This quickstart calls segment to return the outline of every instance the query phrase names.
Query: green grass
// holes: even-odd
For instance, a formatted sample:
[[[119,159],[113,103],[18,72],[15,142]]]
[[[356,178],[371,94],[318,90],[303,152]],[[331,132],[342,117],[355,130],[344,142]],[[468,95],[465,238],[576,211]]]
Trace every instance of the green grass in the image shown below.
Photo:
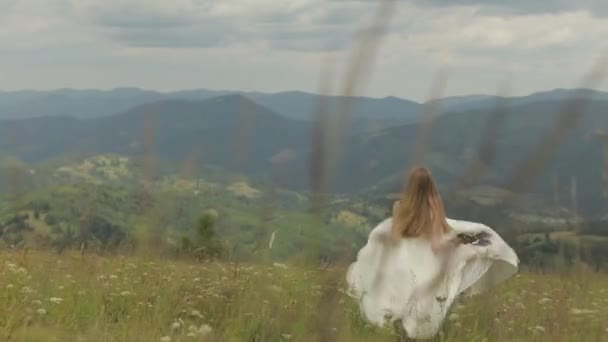
[[[3,251],[0,257],[0,339],[16,341],[160,341],[164,336],[176,341],[315,341],[324,336],[330,341],[392,341],[392,330],[372,328],[361,319],[357,305],[344,292],[344,267],[322,270],[305,266],[216,263],[196,263],[134,257],[101,257],[90,255],[67,254],[62,256],[40,252]],[[520,274],[489,293],[471,298],[463,298],[455,305],[442,334],[441,341],[600,341],[608,339],[608,323],[601,317],[608,317],[608,275],[580,271],[566,274]]]

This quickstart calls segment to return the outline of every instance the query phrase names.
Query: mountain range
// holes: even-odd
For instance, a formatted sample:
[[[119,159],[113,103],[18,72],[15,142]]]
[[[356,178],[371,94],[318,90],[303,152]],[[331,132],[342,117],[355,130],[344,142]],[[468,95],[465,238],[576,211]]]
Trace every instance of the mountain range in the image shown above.
[[[440,112],[450,112],[481,108],[493,108],[499,100],[505,100],[512,106],[529,103],[551,101],[561,101],[570,97],[576,92],[597,100],[608,100],[608,93],[587,89],[557,89],[515,97],[504,97],[488,95],[477,95],[440,98],[423,103],[395,97],[374,98],[370,97],[351,97],[322,95],[298,91],[290,91],[275,93],[247,92],[202,89],[167,92],[162,92],[133,88],[117,88],[110,90],[86,90],[64,89],[48,91],[0,91],[0,118],[9,119],[45,116],[72,116],[78,118],[89,118],[114,115],[146,103],[170,99],[199,101],[222,95],[240,94],[288,118],[310,120],[321,102],[331,110],[337,110],[340,105],[346,101],[350,101],[352,105],[352,117],[357,119],[388,120],[400,119],[405,122],[416,120],[422,111],[425,104],[438,104]]]
[[[412,151],[420,134],[425,104],[396,98],[353,98],[329,97],[299,92],[271,94],[200,90],[164,93],[134,89],[118,89],[110,91],[89,91],[61,90],[49,92],[0,92],[0,157],[14,157],[34,165],[63,158],[104,153],[114,153],[137,157],[144,163],[156,159],[156,172],[163,172],[163,168],[178,169],[187,159],[199,166],[212,165],[228,171],[268,180],[270,176],[279,174],[281,186],[295,190],[308,190],[310,185],[312,155],[316,155],[315,146],[321,144],[312,119],[316,104],[321,100],[330,105],[329,115],[336,115],[336,106],[353,99],[353,122],[344,141],[344,150],[327,191],[349,193],[387,193],[399,190],[404,169],[413,162]],[[608,131],[608,94],[585,89],[559,89],[520,97],[504,98],[480,95],[435,100],[441,114],[434,119],[422,162],[430,167],[443,189],[450,189],[461,183],[466,169],[481,157],[481,169],[486,172],[468,180],[467,186],[485,185],[538,195],[550,202],[555,199],[562,205],[570,206],[570,192],[575,178],[580,211],[597,216],[604,209],[602,169],[602,144],[593,134],[601,130]],[[516,165],[527,158],[545,133],[562,117],[568,118],[565,138],[547,143],[556,150],[538,175],[520,188],[512,189],[508,181],[516,169]],[[564,101],[579,96],[591,98],[580,119],[575,111],[564,112]],[[483,138],[488,126],[495,131],[491,139]],[[497,103],[508,104],[500,111],[495,110]]]

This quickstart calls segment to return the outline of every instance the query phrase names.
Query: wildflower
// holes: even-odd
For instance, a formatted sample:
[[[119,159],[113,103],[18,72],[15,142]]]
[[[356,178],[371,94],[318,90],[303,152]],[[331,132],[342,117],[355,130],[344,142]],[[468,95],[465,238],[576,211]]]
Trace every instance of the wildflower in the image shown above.
[[[49,301],[51,301],[51,302],[56,304],[60,304],[63,300],[62,298],[54,297],[50,298],[49,297]]]
[[[205,324],[201,325],[198,331],[200,336],[206,336],[212,333],[213,329],[208,324]]]
[[[547,330],[542,326],[538,325],[537,326],[529,328],[529,329],[535,333],[543,333]]]
[[[287,269],[288,268],[287,265],[286,265],[282,263],[275,262],[274,264],[273,262],[273,266],[277,268]]]
[[[594,314],[598,311],[586,309],[583,309],[573,308],[569,311],[574,315],[581,315]]]
[[[163,336],[162,338],[161,336],[160,342],[169,342],[171,341],[171,337],[169,336]]]
[[[10,289],[14,288],[14,285],[13,284],[9,284],[6,286],[7,290]]]
[[[192,310],[190,314],[191,316],[196,317],[203,319],[204,317],[200,312],[199,310]]]
[[[276,285],[272,285],[268,288],[271,290],[275,292],[282,292],[283,290],[282,288]]]
[[[112,274],[112,275],[109,276],[109,279],[114,280],[118,279],[118,276]]]
[[[38,308],[40,309],[36,309],[38,310],[36,311],[38,315],[42,316],[46,315],[47,312],[46,311],[44,308]]]
[[[171,326],[172,330],[179,330],[181,327],[181,323],[177,321],[173,322]]]
[[[42,302],[39,300],[34,300],[33,299],[32,304],[37,305],[42,305]]]
[[[121,296],[126,297],[132,295],[133,295],[133,293],[129,291],[122,291],[120,294]]]
[[[292,337],[292,335],[290,334],[282,334],[281,336],[286,340],[290,340]]]
[[[551,300],[549,298],[545,297],[544,297],[537,302],[542,305],[551,302]]]

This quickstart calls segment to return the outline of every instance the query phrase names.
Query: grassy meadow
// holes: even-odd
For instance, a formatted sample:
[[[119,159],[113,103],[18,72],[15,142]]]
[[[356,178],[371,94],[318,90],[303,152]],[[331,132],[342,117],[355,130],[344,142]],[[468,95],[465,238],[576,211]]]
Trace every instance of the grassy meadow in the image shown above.
[[[59,255],[36,251],[6,250],[0,252],[0,337],[4,341],[309,341],[394,341],[392,330],[371,327],[362,320],[356,303],[345,294],[344,267],[318,268],[292,264],[246,264],[168,260],[162,258],[83,255],[73,252]],[[608,341],[608,275],[580,269],[561,273],[544,274],[523,272],[489,293],[471,298],[462,298],[454,305],[440,337],[440,341]]]

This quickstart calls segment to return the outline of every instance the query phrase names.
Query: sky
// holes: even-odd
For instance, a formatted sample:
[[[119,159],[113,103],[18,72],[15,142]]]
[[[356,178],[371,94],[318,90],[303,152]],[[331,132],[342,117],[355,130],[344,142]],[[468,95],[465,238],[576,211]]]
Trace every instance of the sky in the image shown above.
[[[164,91],[200,88],[228,90],[250,90],[270,92],[294,90],[340,94],[344,92],[350,64],[357,52],[357,48],[371,33],[378,37],[378,49],[364,48],[364,53],[375,52],[370,71],[360,81],[352,94],[375,97],[396,96],[420,101],[438,95],[431,91],[435,79],[443,72],[446,81],[440,96],[499,93],[506,84],[510,95],[521,95],[543,90],[578,87],[596,60],[608,51],[608,0],[397,0],[385,21],[387,26],[383,35],[370,28],[380,4],[378,0],[0,0],[0,90],[76,88],[108,89],[118,87],[137,87]],[[608,90],[608,81],[596,88]]]

